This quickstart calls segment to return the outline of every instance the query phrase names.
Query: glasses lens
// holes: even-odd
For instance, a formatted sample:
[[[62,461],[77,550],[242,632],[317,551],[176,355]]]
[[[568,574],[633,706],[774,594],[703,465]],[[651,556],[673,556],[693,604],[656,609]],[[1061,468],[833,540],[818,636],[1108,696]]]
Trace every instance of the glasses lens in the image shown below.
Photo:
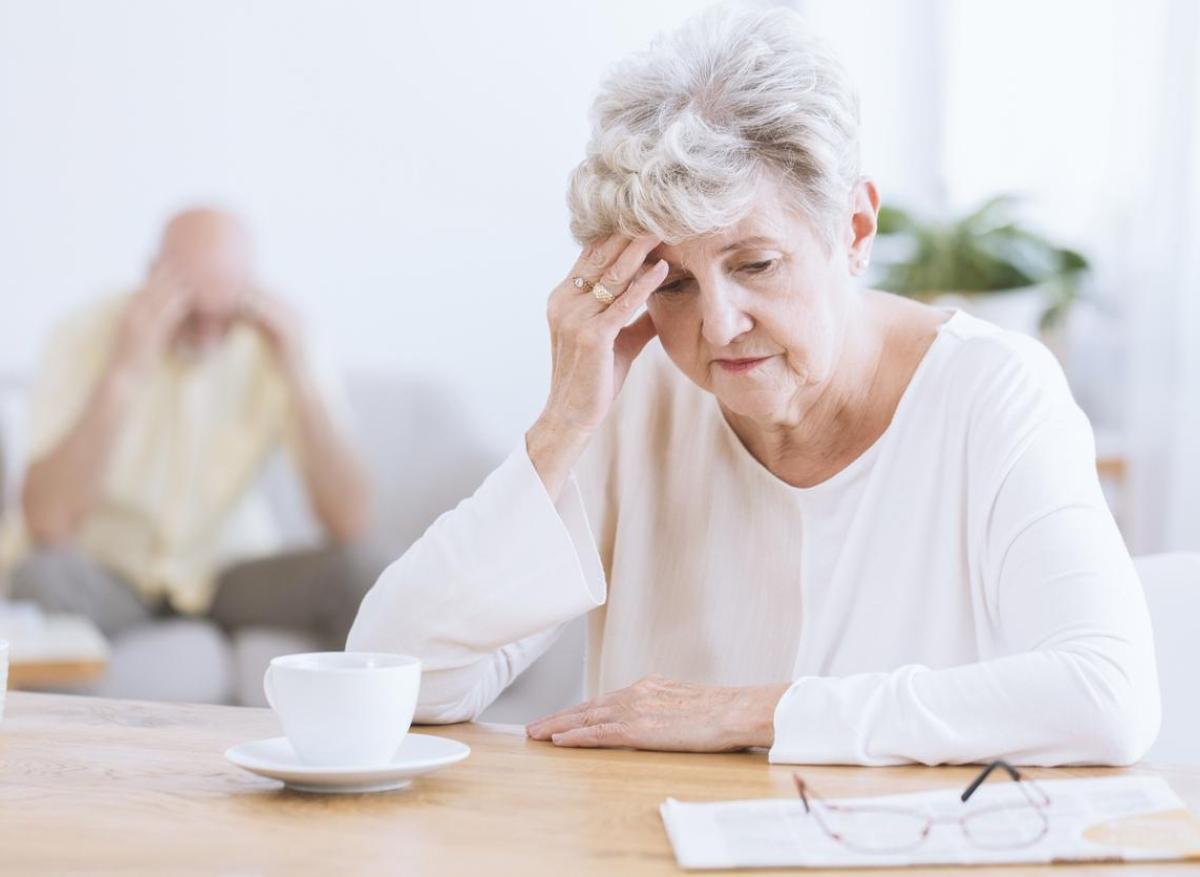
[[[845,846],[864,852],[895,852],[913,848],[923,840],[929,820],[919,812],[881,808],[844,808],[820,807],[816,814],[830,833],[836,835]]]
[[[1042,838],[1048,831],[1048,822],[1042,810],[1028,804],[1015,804],[1010,806],[991,807],[970,815],[963,820],[963,828],[970,841],[980,847],[992,849],[1002,849],[1032,845]]]

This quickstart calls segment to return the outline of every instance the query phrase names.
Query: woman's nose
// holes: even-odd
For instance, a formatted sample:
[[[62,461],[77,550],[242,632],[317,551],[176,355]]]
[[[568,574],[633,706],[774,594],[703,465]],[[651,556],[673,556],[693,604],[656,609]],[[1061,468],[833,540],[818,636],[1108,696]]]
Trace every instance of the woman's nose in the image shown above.
[[[701,290],[702,326],[702,336],[715,349],[727,347],[737,338],[753,328],[753,321],[743,309],[735,291],[721,286],[710,290]]]

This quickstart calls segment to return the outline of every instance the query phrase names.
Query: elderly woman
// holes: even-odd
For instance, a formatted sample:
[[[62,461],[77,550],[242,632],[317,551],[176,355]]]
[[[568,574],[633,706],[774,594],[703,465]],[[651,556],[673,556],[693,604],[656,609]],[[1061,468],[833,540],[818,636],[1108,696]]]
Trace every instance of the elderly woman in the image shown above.
[[[570,185],[571,229],[586,249],[548,301],[553,374],[546,407],[518,446],[472,497],[441,518],[381,578],[362,604],[348,647],[416,654],[426,662],[417,721],[437,723],[471,720],[552,643],[565,621],[589,614],[588,701],[529,724],[528,735],[557,745],[707,751],[769,746],[771,761],[866,764],[972,762],[1001,757],[1028,764],[1132,763],[1148,748],[1158,728],[1159,704],[1150,628],[1138,578],[1097,483],[1092,434],[1054,359],[1039,343],[958,312],[950,313],[860,286],[876,230],[878,190],[860,175],[856,97],[840,66],[791,12],[711,12],[619,67],[596,100],[593,140]]]

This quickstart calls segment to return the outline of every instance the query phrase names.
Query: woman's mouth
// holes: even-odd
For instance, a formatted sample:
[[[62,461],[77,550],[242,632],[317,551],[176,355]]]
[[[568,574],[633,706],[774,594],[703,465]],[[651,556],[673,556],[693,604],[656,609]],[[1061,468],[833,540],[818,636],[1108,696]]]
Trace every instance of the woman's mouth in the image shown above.
[[[715,363],[728,373],[735,374],[742,374],[750,371],[771,357],[759,357],[755,358],[727,359],[717,359]]]

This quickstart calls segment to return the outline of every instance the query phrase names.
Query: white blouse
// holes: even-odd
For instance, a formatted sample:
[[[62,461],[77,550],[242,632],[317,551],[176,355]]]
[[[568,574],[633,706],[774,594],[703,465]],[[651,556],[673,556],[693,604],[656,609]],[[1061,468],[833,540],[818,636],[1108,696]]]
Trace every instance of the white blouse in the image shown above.
[[[656,341],[638,358],[604,428],[594,437],[557,504],[551,502],[521,443],[469,499],[439,518],[381,577],[362,605],[346,647],[418,655],[425,664],[417,722],[444,723],[473,719],[552,643],[565,621],[589,613],[588,696],[626,686],[651,672],[686,681],[733,686],[793,682],[775,710],[771,762],[852,764],[963,763],[1002,758],[1025,764],[1130,763],[1144,754],[1157,732],[1160,710],[1152,637],[1141,586],[1098,484],[1092,432],[1053,356],[1038,342],[957,312],[941,325],[882,436],[849,466],[813,488],[796,488],[776,478],[745,449],[710,396],[678,373]]]

